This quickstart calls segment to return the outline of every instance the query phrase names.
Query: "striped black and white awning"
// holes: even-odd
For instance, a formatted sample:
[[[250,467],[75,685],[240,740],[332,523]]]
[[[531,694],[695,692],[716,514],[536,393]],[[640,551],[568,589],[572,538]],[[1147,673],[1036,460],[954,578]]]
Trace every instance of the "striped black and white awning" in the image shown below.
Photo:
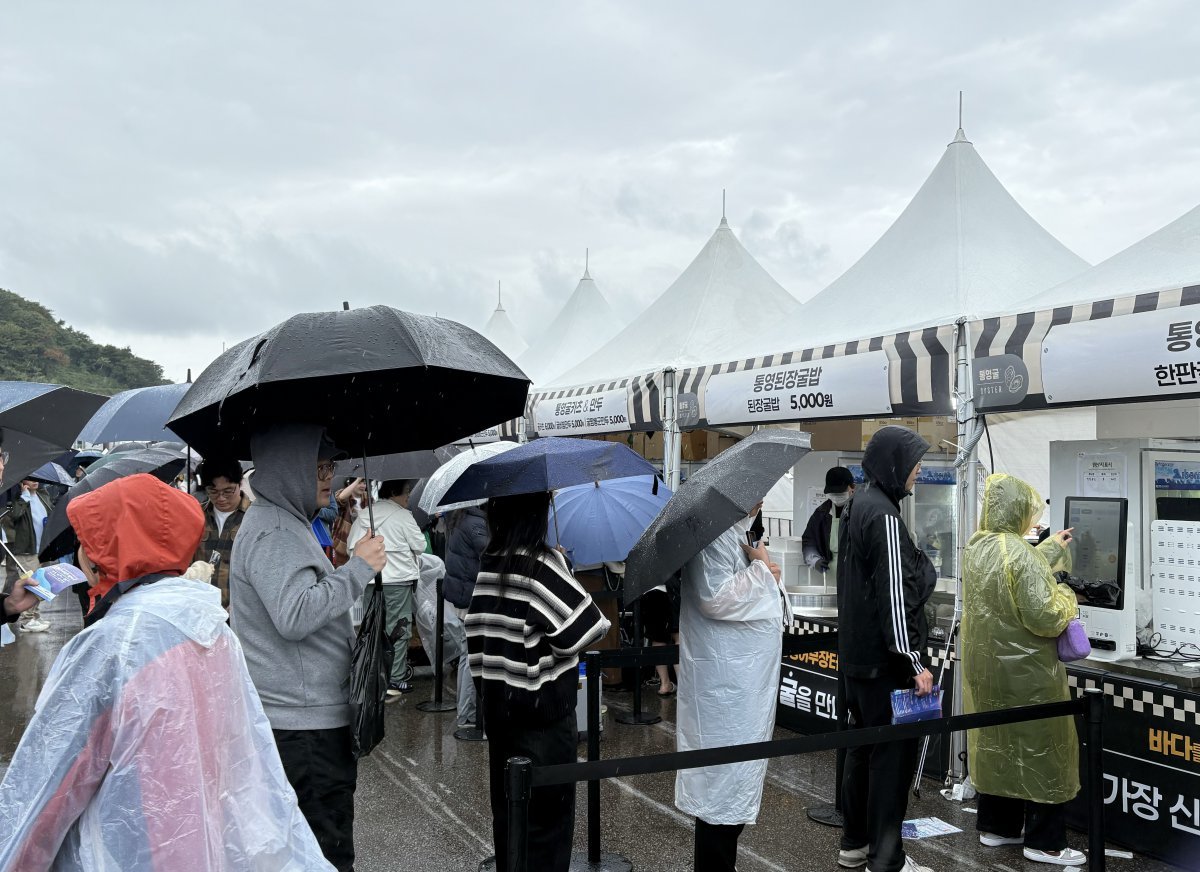
[[[982,405],[987,410],[1012,410],[1044,408],[1059,404],[1060,399],[1047,398],[1043,369],[1051,333],[1056,328],[1112,319],[1115,332],[1122,332],[1126,323],[1132,328],[1135,321],[1144,321],[1149,313],[1162,313],[1166,321],[1173,320],[1172,310],[1200,304],[1200,285],[1182,288],[1129,295],[1122,297],[1013,315],[981,319],[970,324],[976,364],[999,359],[1004,355],[1018,358],[1024,363],[1027,388],[1018,395]],[[1094,397],[1074,399],[1070,404],[1164,398],[1156,394],[1139,391],[1120,397],[1105,395],[1101,365],[1104,361],[1097,359],[1091,363],[1096,367]],[[1107,347],[1103,356],[1107,361],[1120,360],[1132,350],[1119,340]],[[1166,330],[1164,326],[1161,356],[1165,363],[1172,359],[1166,348]],[[1168,395],[1177,397],[1182,394],[1199,393],[1175,390]]]

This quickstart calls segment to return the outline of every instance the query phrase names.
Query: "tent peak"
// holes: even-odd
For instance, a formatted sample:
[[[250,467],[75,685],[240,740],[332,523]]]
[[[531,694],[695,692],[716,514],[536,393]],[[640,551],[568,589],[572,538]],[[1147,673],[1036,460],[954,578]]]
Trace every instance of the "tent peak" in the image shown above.
[[[725,216],[722,216],[719,224],[718,229],[724,228],[725,229],[730,229],[728,222]]]
[[[972,144],[970,140],[966,138],[964,131],[961,127],[959,127],[953,140],[949,145],[953,145],[959,143],[963,143]]]

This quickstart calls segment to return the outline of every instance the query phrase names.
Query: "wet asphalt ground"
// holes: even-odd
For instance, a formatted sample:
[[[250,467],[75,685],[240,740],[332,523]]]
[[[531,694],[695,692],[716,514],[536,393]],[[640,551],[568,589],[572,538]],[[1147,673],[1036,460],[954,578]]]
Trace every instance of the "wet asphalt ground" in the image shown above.
[[[415,691],[387,709],[387,739],[361,764],[356,806],[356,840],[359,872],[473,872],[492,851],[485,744],[455,740],[456,715],[418,712],[416,704],[432,697],[432,679],[418,678]],[[830,752],[771,761],[758,824],[747,828],[740,840],[738,869],[747,872],[781,872],[795,870],[835,870],[840,831],[809,822],[806,808],[833,802],[834,754]],[[602,784],[602,841],[604,850],[625,856],[639,872],[688,872],[692,867],[692,823],[673,806],[674,777],[666,774],[609,780]],[[64,596],[42,610],[53,626],[46,634],[19,634],[18,643],[0,650],[0,686],[14,690],[10,699],[0,703],[0,772],[6,769],[31,714],[40,686],[61,646],[82,626],[76,599]],[[1018,847],[984,848],[977,842],[973,804],[943,800],[934,782],[928,780],[921,799],[910,803],[909,817],[938,817],[964,832],[905,843],[913,859],[937,872],[980,869],[998,872],[1045,872],[1052,867],[1025,861]],[[674,751],[674,699],[661,700],[647,687],[644,707],[664,719],[654,726],[617,725],[613,716],[632,707],[632,694],[608,694],[601,755],[608,757],[654,754]],[[1109,857],[1107,867],[1115,872],[1158,872],[1175,867],[1140,857],[1130,860]],[[577,791],[576,845],[582,870],[586,846],[586,790]],[[1072,847],[1086,848],[1083,834],[1071,833]],[[781,728],[777,738],[795,735]]]

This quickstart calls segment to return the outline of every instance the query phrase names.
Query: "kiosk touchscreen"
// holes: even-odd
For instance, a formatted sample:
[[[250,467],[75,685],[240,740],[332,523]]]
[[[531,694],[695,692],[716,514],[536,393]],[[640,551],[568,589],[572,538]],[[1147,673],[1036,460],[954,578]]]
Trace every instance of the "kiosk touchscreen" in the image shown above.
[[[1070,545],[1073,565],[1068,583],[1076,593],[1082,595],[1084,604],[1094,607],[1121,610],[1125,603],[1125,562],[1128,502],[1125,498],[1073,497],[1066,497],[1065,527],[1074,529]]]

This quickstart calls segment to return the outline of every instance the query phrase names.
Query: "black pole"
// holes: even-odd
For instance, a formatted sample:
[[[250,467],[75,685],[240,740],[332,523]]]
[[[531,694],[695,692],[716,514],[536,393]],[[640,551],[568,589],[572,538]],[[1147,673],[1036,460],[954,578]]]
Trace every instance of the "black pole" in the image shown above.
[[[840,828],[845,824],[842,808],[842,784],[846,754],[846,749],[840,748],[836,751],[835,788],[834,805],[823,804],[807,808],[806,816],[815,823]],[[841,731],[848,728],[844,677],[839,671],[837,698],[837,715],[836,730]]]
[[[1099,689],[1085,690],[1087,731],[1088,814],[1089,869],[1093,872],[1105,872],[1103,777],[1103,743],[1104,693]]]
[[[596,761],[600,759],[600,692],[601,682],[600,655],[598,651],[590,651],[585,654],[587,702],[587,760]],[[590,780],[587,787],[588,809],[587,831],[588,839],[588,862],[594,865],[601,861],[600,792],[600,780]]]
[[[642,689],[643,685],[641,671],[642,667],[639,662],[634,668],[633,710],[631,714],[617,716],[616,721],[624,725],[654,725],[662,720],[660,716],[643,716],[642,711]],[[639,598],[634,600],[632,606],[634,617],[634,635],[635,647],[641,648],[644,640],[641,613],[641,602]]]
[[[444,623],[443,578],[437,578],[435,590],[436,599],[435,657],[434,670],[434,693],[433,700],[419,703],[416,708],[421,711],[429,713],[443,713],[457,709],[456,703],[443,702]]]
[[[507,866],[508,872],[529,872],[527,851],[529,824],[529,811],[532,775],[532,761],[525,757],[512,757],[506,762],[506,789],[508,805],[508,829]]]

